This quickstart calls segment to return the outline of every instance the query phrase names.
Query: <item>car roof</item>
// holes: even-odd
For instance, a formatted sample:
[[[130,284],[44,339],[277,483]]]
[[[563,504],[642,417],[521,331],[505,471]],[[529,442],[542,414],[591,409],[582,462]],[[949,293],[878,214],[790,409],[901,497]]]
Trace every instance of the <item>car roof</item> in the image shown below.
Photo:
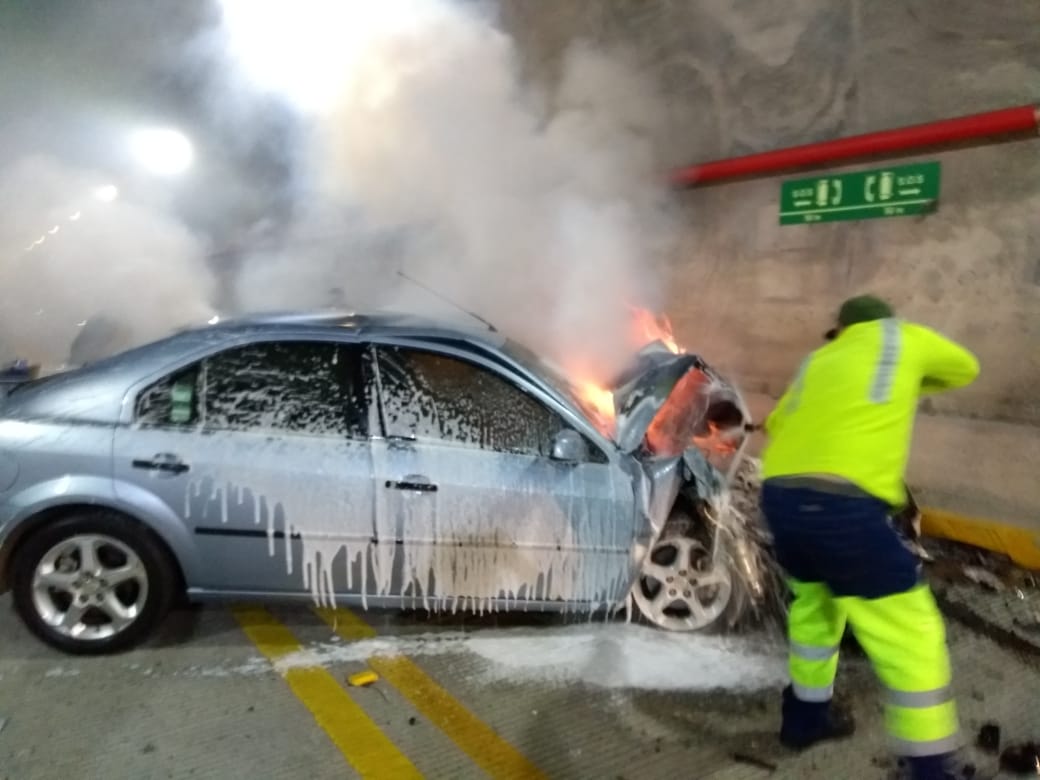
[[[4,416],[55,417],[85,421],[110,422],[118,419],[120,406],[126,391],[132,384],[179,361],[215,346],[258,340],[316,336],[347,331],[353,337],[420,339],[488,347],[496,351],[507,342],[502,335],[472,318],[437,318],[387,311],[369,313],[333,312],[268,313],[221,320],[207,326],[183,329],[171,335],[70,371],[50,376],[27,384],[4,399]]]
[[[283,333],[295,331],[333,330],[340,331],[346,330],[361,334],[384,333],[398,335],[408,334],[459,338],[480,341],[492,346],[501,346],[506,340],[497,331],[474,316],[463,313],[452,317],[414,314],[385,309],[371,312],[325,311],[294,311],[261,313],[223,319],[206,327],[190,329],[190,332],[221,331],[234,331],[253,332],[261,330]]]

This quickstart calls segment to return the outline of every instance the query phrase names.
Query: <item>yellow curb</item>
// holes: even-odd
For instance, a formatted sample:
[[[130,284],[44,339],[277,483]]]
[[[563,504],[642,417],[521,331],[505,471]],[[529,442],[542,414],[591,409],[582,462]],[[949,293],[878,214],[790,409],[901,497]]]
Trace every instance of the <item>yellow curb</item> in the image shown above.
[[[935,508],[921,508],[923,535],[960,542],[1006,555],[1015,563],[1026,568],[1040,570],[1040,534],[1018,527],[990,520],[965,516]]]

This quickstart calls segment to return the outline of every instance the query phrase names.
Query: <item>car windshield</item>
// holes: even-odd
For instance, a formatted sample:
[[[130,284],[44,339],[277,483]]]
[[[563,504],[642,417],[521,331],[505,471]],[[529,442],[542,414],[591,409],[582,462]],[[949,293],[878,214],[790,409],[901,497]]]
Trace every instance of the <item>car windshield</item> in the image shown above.
[[[576,391],[575,387],[556,366],[520,343],[507,339],[503,348],[503,352],[523,367],[545,381],[585,416],[589,421],[594,423],[597,418],[596,411]]]

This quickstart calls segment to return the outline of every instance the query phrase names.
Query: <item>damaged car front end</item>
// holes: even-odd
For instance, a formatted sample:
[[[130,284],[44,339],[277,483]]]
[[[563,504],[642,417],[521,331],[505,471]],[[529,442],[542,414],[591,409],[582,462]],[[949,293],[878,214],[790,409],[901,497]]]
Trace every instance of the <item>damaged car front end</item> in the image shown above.
[[[645,515],[650,519],[654,533],[628,600],[643,618],[664,629],[684,631],[731,628],[745,618],[774,614],[769,608],[780,597],[779,574],[769,550],[769,539],[757,515],[757,464],[746,456],[752,417],[740,393],[696,354],[677,353],[659,341],[643,348],[630,368],[614,384],[615,411],[614,436],[619,448],[637,457],[645,478]]]

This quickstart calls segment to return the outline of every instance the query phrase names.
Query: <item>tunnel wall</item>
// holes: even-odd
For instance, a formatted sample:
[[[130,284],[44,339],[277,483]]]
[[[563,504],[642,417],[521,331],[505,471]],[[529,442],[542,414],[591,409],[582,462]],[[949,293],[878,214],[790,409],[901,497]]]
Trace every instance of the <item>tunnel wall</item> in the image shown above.
[[[1040,524],[1040,497],[1033,476],[1040,408],[1040,138],[914,156],[897,162],[942,161],[940,207],[933,215],[781,227],[778,223],[780,181],[800,174],[698,188],[681,195],[682,236],[669,262],[666,306],[682,343],[699,350],[735,378],[763,409],[782,392],[804,354],[816,346],[844,296],[869,291],[890,297],[902,316],[930,325],[961,341],[979,356],[983,373],[973,387],[925,401],[911,473],[937,501]],[[663,170],[677,166],[1040,101],[1040,3],[1006,0],[980,4],[971,0],[694,0],[566,0],[505,0],[503,22],[517,38],[532,78],[551,80],[569,43],[582,40],[626,54],[662,97],[662,123],[654,139]],[[862,165],[825,169],[839,172],[881,166],[876,160]]]

